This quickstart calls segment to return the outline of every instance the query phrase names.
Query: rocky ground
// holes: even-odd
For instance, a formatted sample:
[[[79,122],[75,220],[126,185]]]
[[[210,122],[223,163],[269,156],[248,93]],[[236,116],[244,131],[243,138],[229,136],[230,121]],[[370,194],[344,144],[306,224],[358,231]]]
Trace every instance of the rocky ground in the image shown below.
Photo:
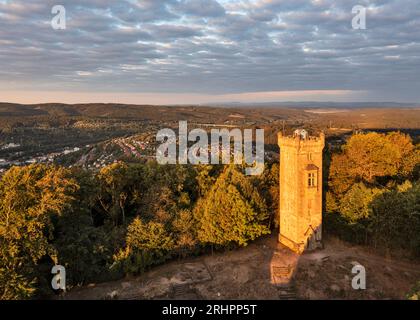
[[[212,299],[222,299],[404,299],[411,286],[420,279],[420,262],[402,261],[398,259],[387,259],[363,247],[351,246],[336,239],[327,239],[323,250],[298,256],[279,244],[276,235],[261,239],[242,249],[179,261],[173,261],[155,268],[139,277],[99,284],[92,284],[85,287],[75,288],[60,298],[67,299]],[[366,268],[367,290],[354,290],[351,285],[353,265],[361,264]]]

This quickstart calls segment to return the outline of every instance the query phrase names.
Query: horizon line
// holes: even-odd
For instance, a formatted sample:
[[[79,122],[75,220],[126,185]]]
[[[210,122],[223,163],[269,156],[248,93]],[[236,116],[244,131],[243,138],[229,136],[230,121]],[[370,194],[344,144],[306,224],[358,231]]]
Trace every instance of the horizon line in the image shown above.
[[[144,106],[152,106],[179,107],[183,106],[186,107],[231,107],[257,105],[261,106],[278,104],[280,106],[285,107],[289,104],[294,107],[298,107],[298,104],[302,104],[299,107],[306,107],[303,105],[308,103],[308,107],[314,107],[318,108],[320,106],[310,106],[310,104],[326,104],[326,108],[335,106],[328,106],[328,104],[345,105],[349,105],[353,104],[358,105],[377,105],[384,104],[384,107],[391,105],[399,105],[415,107],[420,107],[420,102],[383,101],[339,101],[330,100],[326,101],[318,100],[312,100],[308,101],[302,100],[298,100],[294,101],[266,101],[262,102],[256,101],[241,102],[237,101],[213,102],[203,103],[165,103],[161,104],[147,103],[134,103],[95,101],[97,102],[78,102],[72,103],[55,101],[27,103],[8,101],[0,101],[0,104],[23,105],[27,106],[48,105],[93,105],[97,104],[110,105]]]

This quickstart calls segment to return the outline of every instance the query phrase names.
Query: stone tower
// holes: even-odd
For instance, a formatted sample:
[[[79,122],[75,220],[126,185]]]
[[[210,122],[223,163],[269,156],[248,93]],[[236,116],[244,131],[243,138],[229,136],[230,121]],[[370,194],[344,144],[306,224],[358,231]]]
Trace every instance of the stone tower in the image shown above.
[[[278,142],[280,149],[280,230],[279,241],[284,245],[296,252],[301,253],[306,249],[313,250],[322,246],[322,174],[323,152],[325,144],[325,137],[322,132],[319,137],[309,136],[305,129],[295,130],[293,136],[283,136],[281,132],[278,135]]]

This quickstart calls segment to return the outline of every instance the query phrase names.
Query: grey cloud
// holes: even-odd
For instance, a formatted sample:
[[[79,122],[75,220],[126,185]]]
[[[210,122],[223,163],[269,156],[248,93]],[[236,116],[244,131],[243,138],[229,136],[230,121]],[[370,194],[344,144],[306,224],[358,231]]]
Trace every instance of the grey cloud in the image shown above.
[[[154,37],[155,41],[163,42],[167,40],[173,39],[193,37],[194,36],[198,36],[202,34],[199,29],[195,29],[187,26],[175,25],[163,24],[158,25],[149,25],[145,27]]]
[[[183,0],[178,5],[177,9],[186,14],[193,15],[201,17],[215,17],[222,16],[226,13],[224,7],[220,5],[217,1],[213,0]]]
[[[324,0],[320,1],[300,0],[214,1],[194,0],[82,0],[63,0],[62,4],[67,8],[67,30],[55,31],[50,27],[51,9],[56,0],[8,1],[0,0],[0,84],[3,88],[62,89],[170,92],[229,93],[252,91],[331,89],[372,90],[377,96],[395,94],[396,99],[420,99],[419,87],[420,51],[420,9],[417,0],[361,0],[356,2],[344,0]],[[367,30],[351,30],[352,6],[356,4],[368,5]]]

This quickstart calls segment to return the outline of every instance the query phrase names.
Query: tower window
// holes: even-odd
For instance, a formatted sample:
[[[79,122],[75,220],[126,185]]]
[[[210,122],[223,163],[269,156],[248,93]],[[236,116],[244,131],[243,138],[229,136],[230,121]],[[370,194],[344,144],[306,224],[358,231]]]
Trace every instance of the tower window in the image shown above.
[[[316,173],[309,173],[308,176],[308,187],[316,187]]]

